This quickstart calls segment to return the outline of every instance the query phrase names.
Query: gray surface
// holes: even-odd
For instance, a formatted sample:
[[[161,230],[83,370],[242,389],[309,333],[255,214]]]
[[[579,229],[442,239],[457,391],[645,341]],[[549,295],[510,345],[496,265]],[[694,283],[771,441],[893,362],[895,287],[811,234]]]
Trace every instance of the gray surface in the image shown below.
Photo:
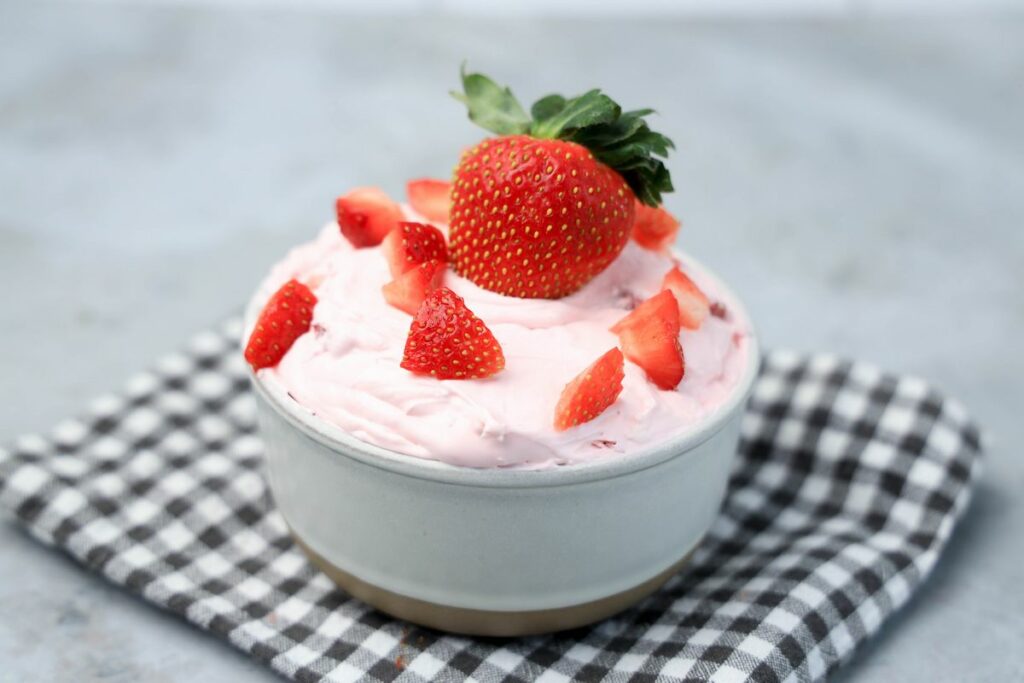
[[[1024,22],[999,19],[785,24],[484,22],[375,19],[309,14],[31,5],[0,0],[0,343],[0,436],[43,429],[243,301],[259,276],[287,246],[310,236],[330,215],[333,196],[356,183],[379,184],[397,194],[408,176],[447,175],[459,149],[479,136],[445,94],[462,58],[519,86],[524,97],[599,83],[629,105],[652,105],[664,113],[658,124],[679,143],[671,165],[679,191],[669,202],[685,219],[684,245],[720,271],[748,300],[767,346],[832,350],[926,377],[965,401],[992,437],[986,472],[968,517],[926,588],[839,677],[844,680],[1024,681],[1024,504],[1021,340],[1024,336]],[[0,681],[167,681],[270,680],[274,677],[220,643],[107,586],[4,522],[0,525]]]

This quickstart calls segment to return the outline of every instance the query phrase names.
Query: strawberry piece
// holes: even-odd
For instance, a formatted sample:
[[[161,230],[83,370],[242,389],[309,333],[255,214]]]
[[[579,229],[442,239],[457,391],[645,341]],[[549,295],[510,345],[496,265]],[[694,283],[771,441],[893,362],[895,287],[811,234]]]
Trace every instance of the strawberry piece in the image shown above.
[[[428,294],[434,291],[441,285],[446,265],[443,261],[431,260],[418,265],[383,286],[382,290],[384,297],[388,304],[411,315],[415,315]]]
[[[254,370],[276,366],[298,338],[307,332],[311,325],[313,309],[317,302],[315,295],[304,285],[293,279],[285,283],[269,300],[260,314],[244,352],[244,357]]]
[[[355,189],[336,200],[337,221],[341,232],[355,248],[375,246],[405,218],[400,207],[394,202],[380,189],[371,187]]]
[[[401,366],[416,374],[431,375],[441,379],[467,379],[488,377],[504,370],[505,360],[501,347],[485,324],[466,307],[463,299],[446,287],[440,287],[428,295],[417,312],[408,334]]]
[[[678,326],[678,305],[671,293],[663,290],[653,296],[641,302],[629,313],[610,328],[611,332],[617,334],[628,328],[643,324],[651,318],[663,319]]]
[[[622,352],[616,348],[612,348],[568,383],[563,390],[555,409],[554,428],[558,431],[563,431],[594,419],[616,401],[622,390],[622,383],[624,376],[624,364]]]
[[[408,182],[406,189],[409,203],[415,211],[429,220],[444,223],[449,223],[449,211],[451,203],[451,183],[445,181],[433,179],[416,179]]]
[[[678,302],[680,325],[688,329],[695,330],[699,328],[710,312],[711,308],[710,301],[695,283],[676,266],[665,276],[661,288],[672,292]]]
[[[459,273],[481,287],[503,294],[526,298],[560,298],[579,289],[609,265],[627,243],[634,216],[634,194],[621,175],[597,160],[587,148],[573,142],[514,135],[484,140],[463,157],[456,171],[449,233],[454,267]]]
[[[685,365],[683,351],[679,341],[680,323],[678,302],[670,291],[664,290],[645,301],[610,329],[619,336],[620,344],[625,357],[642,368],[652,382],[660,388],[668,390],[674,389],[684,377]]]
[[[423,263],[432,260],[448,262],[448,251],[444,236],[439,229],[433,226],[414,222],[400,222],[397,229],[392,231],[384,238],[381,247],[389,266],[391,274],[395,278]]]
[[[638,201],[635,208],[635,220],[632,227],[632,239],[647,250],[664,251],[673,244],[681,224],[679,220],[662,207],[651,207],[643,204]]]

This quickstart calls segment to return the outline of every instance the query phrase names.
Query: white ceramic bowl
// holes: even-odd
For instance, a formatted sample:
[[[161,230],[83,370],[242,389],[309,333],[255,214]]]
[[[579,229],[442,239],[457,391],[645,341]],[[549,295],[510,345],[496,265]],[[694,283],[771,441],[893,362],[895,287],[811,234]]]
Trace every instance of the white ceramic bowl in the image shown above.
[[[464,468],[397,453],[361,441],[304,410],[278,385],[253,376],[270,485],[275,501],[299,544],[320,568],[351,594],[395,616],[438,629],[480,635],[513,636],[575,627],[613,615],[654,591],[682,565],[715,519],[723,496],[737,444],[741,416],[759,366],[757,339],[752,335],[747,346],[746,369],[729,399],[713,414],[680,437],[644,451],[595,462],[538,471]],[[729,310],[745,321],[749,319],[736,297],[718,282]]]

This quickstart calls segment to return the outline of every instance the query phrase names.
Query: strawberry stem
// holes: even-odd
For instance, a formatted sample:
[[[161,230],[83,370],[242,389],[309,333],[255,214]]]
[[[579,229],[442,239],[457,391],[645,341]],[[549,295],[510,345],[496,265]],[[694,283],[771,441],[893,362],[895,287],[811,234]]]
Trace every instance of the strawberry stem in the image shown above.
[[[500,135],[528,134],[537,138],[566,140],[585,146],[594,154],[595,158],[617,171],[629,185],[639,200],[650,206],[661,205],[662,194],[673,191],[670,174],[663,161],[657,157],[666,158],[674,145],[669,138],[650,129],[644,118],[654,111],[645,109],[623,112],[617,103],[597,88],[568,99],[556,93],[535,101],[528,115],[509,88],[500,86],[485,75],[466,73],[464,64],[461,73],[463,93],[452,92],[453,96],[467,106],[469,118],[485,129]]]

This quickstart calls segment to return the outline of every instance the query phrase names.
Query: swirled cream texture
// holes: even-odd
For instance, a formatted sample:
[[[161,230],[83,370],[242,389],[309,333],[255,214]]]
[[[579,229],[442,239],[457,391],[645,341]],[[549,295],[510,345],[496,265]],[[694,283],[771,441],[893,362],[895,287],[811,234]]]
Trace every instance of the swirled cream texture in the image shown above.
[[[313,241],[296,248],[272,269],[252,302],[260,307],[281,284],[293,277],[312,287],[318,299],[310,332],[299,338],[277,367],[260,370],[261,381],[278,384],[304,409],[366,442],[409,455],[475,468],[514,467],[537,469],[623,456],[685,434],[717,410],[732,394],[745,370],[750,328],[724,300],[725,316],[709,316],[699,330],[680,333],[686,368],[684,378],[675,391],[659,390],[638,366],[626,361],[623,391],[616,403],[594,420],[562,433],[552,427],[555,406],[564,385],[618,341],[608,329],[638,302],[656,293],[673,260],[630,243],[612,265],[577,293],[559,300],[519,299],[491,293],[448,271],[443,283],[465,299],[466,305],[487,324],[503,348],[507,368],[496,376],[482,380],[441,380],[413,374],[399,367],[412,318],[386,304],[380,288],[391,279],[380,248],[353,249],[332,222]],[[715,282],[680,258],[681,266],[713,301],[724,302]]]

